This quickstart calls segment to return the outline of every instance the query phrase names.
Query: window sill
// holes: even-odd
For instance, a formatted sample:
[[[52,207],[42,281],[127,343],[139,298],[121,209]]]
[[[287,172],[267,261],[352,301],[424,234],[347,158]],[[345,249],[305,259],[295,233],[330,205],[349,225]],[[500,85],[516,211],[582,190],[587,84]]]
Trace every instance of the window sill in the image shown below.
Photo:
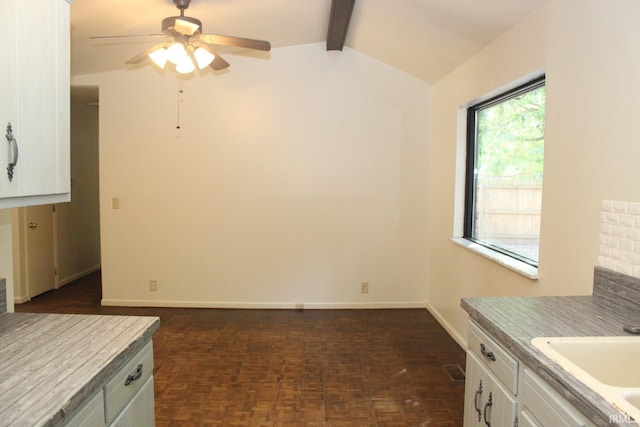
[[[538,268],[532,266],[523,262],[470,241],[462,238],[452,238],[451,241],[456,244],[470,250],[515,272],[520,274],[529,279],[534,280],[538,280]]]

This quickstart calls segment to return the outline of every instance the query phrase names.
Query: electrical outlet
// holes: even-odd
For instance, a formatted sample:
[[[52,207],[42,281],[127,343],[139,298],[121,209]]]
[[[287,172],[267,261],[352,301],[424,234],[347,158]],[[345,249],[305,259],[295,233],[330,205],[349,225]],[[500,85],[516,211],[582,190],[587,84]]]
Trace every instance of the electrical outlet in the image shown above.
[[[156,292],[157,290],[157,281],[155,280],[150,280],[149,285],[149,291]]]
[[[369,290],[369,286],[368,282],[362,282],[361,285],[361,293],[363,294],[367,294]]]

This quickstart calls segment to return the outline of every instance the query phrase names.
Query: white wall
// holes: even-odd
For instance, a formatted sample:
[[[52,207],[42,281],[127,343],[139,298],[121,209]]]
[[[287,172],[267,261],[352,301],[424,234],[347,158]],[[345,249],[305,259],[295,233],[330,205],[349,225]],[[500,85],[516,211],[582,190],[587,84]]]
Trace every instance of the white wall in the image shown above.
[[[98,107],[87,103],[86,97],[77,99],[72,96],[71,109],[71,168],[72,198],[71,203],[57,204],[56,225],[58,257],[58,287],[101,268],[100,267],[100,230],[99,207]],[[99,96],[96,88],[95,99]]]
[[[426,297],[427,173],[431,86],[348,48],[341,52],[326,52],[324,43],[274,49],[269,60],[228,55],[231,69],[218,75],[207,74],[181,83],[171,71],[163,76],[149,65],[139,69],[76,77],[72,83],[100,85],[100,134],[101,230],[104,304],[264,307],[290,307],[299,302],[311,307],[424,306]],[[369,282],[369,295],[360,295],[360,282]],[[158,292],[149,292],[149,280],[157,280]],[[120,209],[112,210],[112,198],[119,198]],[[185,91],[178,108],[178,89]],[[178,110],[181,129],[176,129]]]
[[[429,268],[428,297],[429,307],[461,343],[466,341],[466,314],[458,305],[464,296],[590,294],[592,290],[593,268],[597,263],[599,247],[600,213],[603,200],[640,201],[640,141],[640,126],[638,101],[640,92],[640,50],[634,48],[640,36],[637,18],[640,14],[640,2],[633,0],[617,0],[613,3],[596,0],[551,0],[462,66],[433,86],[433,124],[431,136],[429,206]],[[546,69],[547,91],[544,186],[540,249],[539,281],[528,280],[449,241],[454,234],[456,187],[462,175],[456,117],[458,109],[484,94],[540,69]]]

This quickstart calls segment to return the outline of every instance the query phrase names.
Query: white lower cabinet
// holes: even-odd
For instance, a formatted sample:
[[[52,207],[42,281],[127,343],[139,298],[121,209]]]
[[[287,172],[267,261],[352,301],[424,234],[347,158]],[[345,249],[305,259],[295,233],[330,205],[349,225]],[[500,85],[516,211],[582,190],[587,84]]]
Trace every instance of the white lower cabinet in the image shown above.
[[[155,426],[155,416],[153,404],[149,405],[149,402],[153,402],[154,396],[153,377],[149,377],[140,389],[110,425],[112,427],[126,427]]]
[[[514,357],[476,324],[470,320],[468,332],[468,340],[469,348],[467,353],[465,389],[464,427],[480,426],[491,427],[591,427],[595,425],[545,382]]]
[[[588,427],[595,425],[585,417],[557,392],[550,387],[549,385],[527,368],[523,370],[521,399],[523,403],[521,413],[521,418],[528,417],[528,424],[519,424],[522,425],[529,425],[538,427],[549,426],[560,427],[564,426],[579,427]]]
[[[139,391],[146,386],[147,379],[152,379],[153,365],[153,355],[151,342],[144,347],[115,374],[104,386],[105,412],[105,421],[110,424],[123,410],[123,409],[139,397]],[[153,407],[153,393],[151,393],[151,405]],[[146,424],[138,424],[142,426]]]
[[[65,425],[65,427],[91,427],[104,426],[104,400],[102,390],[101,388],[98,393],[97,391],[89,400]]]
[[[117,373],[110,377],[100,388],[64,425],[69,427],[153,427],[155,423],[154,390],[153,381],[153,350],[152,341],[150,341],[122,366]]]
[[[473,323],[469,323],[469,332],[468,336],[469,348],[467,352],[465,394],[464,427],[480,426],[493,427],[510,427],[516,425],[518,405],[516,397],[518,384],[518,362],[488,335]]]
[[[478,426],[497,427],[515,425],[517,414],[517,402],[515,398],[496,378],[475,355],[472,351],[467,351],[467,361],[465,399],[467,404],[465,406],[464,427]]]
[[[537,427],[541,424],[539,424],[535,421],[534,420],[532,416],[527,410],[524,410],[520,412],[518,427]]]

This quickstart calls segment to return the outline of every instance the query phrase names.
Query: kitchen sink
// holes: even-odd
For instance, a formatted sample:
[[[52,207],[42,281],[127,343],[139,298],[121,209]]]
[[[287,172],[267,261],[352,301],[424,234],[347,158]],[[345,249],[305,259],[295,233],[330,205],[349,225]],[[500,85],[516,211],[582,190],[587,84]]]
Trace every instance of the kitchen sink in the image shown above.
[[[598,394],[636,420],[640,420],[640,336],[604,337],[540,337],[532,339],[532,344],[560,366]]]
[[[553,338],[535,338],[532,343],[542,351],[553,359],[552,355],[558,355],[563,357],[601,383],[616,387],[640,387],[640,337],[557,337]]]
[[[630,403],[637,408],[640,408],[640,392],[638,393],[632,393],[628,395],[625,396],[625,400],[626,400]]]

